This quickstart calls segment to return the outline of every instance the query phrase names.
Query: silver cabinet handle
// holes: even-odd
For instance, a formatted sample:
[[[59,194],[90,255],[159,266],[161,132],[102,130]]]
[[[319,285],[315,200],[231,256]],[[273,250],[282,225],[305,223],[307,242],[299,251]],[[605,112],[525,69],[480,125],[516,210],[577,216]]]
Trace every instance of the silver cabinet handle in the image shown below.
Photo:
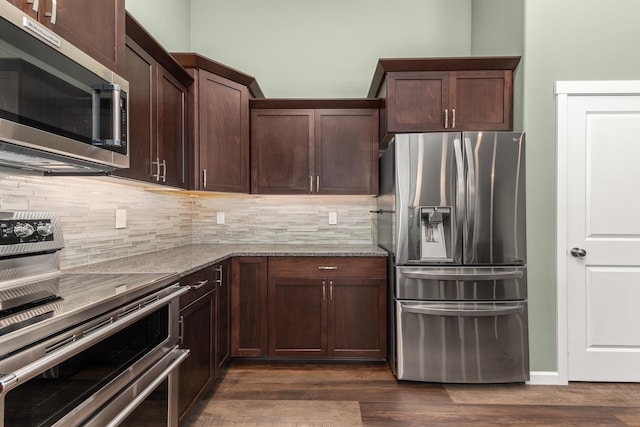
[[[313,177],[314,176],[310,175],[310,193],[313,193]]]
[[[318,269],[321,270],[336,270],[339,268],[336,266],[319,266]]]
[[[322,283],[322,300],[324,301],[326,298],[326,281],[323,280]]]
[[[32,4],[32,9],[33,11],[38,12],[39,6],[39,0],[27,0],[28,5],[29,4]]]
[[[333,299],[333,282],[331,281],[329,281],[330,298],[331,302]]]
[[[456,125],[456,114],[455,109],[456,108],[452,109],[452,129],[455,129]]]
[[[166,161],[164,158],[162,161],[163,173],[161,177],[163,183],[167,182],[166,181],[166,176],[167,170]]]
[[[50,20],[51,24],[55,24],[57,19],[57,0],[51,0],[52,4],[52,10],[51,12],[47,12],[46,11],[45,16],[50,17]]]
[[[178,327],[179,325],[178,342],[181,347],[183,345],[184,325],[184,316],[182,315],[179,316]]]
[[[207,184],[207,168],[203,169],[203,188],[206,188]]]
[[[206,280],[203,280],[194,285],[189,286],[190,289],[199,289],[201,288],[208,283],[208,279],[204,279]]]
[[[445,109],[444,112],[444,128],[447,129],[448,127],[448,109]]]
[[[587,254],[586,250],[581,248],[573,247],[570,252],[573,257],[582,258],[584,258]]]
[[[221,266],[215,269],[215,271],[219,273],[219,279],[216,279],[217,284],[218,282],[219,287],[221,287],[223,283],[223,267],[221,264]]]
[[[316,176],[316,192],[319,192],[320,188],[320,176],[318,176],[320,175]]]

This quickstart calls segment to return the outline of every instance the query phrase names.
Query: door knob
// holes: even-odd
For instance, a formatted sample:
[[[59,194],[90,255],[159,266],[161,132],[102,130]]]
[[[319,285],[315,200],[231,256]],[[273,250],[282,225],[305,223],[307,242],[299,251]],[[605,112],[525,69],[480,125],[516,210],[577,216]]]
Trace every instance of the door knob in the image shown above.
[[[570,252],[572,256],[579,258],[583,258],[587,255],[586,250],[585,250],[581,248],[572,248]]]

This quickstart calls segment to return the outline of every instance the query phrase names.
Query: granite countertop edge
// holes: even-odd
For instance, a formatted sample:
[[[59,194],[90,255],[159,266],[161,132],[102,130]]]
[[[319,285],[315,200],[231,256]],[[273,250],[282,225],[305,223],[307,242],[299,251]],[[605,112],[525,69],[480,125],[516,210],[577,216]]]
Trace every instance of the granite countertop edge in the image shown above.
[[[233,257],[253,257],[292,256],[309,257],[314,256],[325,257],[387,257],[386,251],[374,245],[359,244],[349,245],[312,245],[290,244],[271,245],[259,244],[192,244],[141,254],[130,255],[115,259],[73,268],[63,271],[68,273],[176,273],[181,277]]]

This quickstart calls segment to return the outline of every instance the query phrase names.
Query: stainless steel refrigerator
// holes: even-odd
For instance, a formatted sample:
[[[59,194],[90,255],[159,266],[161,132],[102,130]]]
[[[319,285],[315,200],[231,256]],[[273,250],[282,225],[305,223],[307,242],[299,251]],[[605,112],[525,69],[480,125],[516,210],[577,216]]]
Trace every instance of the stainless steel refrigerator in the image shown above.
[[[529,380],[525,204],[525,137],[523,133],[499,132],[444,132],[446,133],[397,134],[380,158],[380,190],[377,200],[377,243],[389,252],[390,271],[390,337],[389,362],[397,378],[403,380],[454,383],[488,383],[521,382]]]

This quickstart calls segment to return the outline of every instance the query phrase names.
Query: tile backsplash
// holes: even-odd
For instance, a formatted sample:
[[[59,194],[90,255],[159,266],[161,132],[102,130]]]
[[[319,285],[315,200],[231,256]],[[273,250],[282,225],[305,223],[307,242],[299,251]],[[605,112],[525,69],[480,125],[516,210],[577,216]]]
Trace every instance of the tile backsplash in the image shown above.
[[[374,199],[370,196],[274,196],[226,195],[175,191],[157,186],[151,186],[111,177],[46,177],[17,173],[2,169],[0,173],[0,210],[50,211],[59,214],[65,238],[65,248],[61,254],[62,269],[194,243],[285,243],[308,244],[368,244],[372,243],[371,214]],[[126,228],[115,229],[115,209],[126,209]],[[329,212],[337,212],[337,225],[329,225]],[[224,224],[218,224],[218,212],[224,213]]]

